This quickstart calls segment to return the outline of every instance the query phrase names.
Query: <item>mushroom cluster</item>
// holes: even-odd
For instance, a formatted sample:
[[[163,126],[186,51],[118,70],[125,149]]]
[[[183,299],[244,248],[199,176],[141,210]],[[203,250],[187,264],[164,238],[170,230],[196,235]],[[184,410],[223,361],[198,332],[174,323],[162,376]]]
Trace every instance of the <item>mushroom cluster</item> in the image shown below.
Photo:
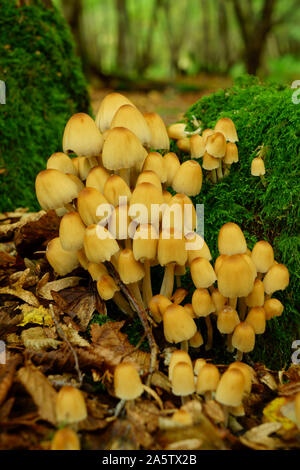
[[[235,126],[232,120],[226,116],[218,120],[214,129],[208,128],[201,132],[200,126],[196,131],[190,132],[185,129],[185,123],[179,123],[173,124],[168,127],[168,133],[169,137],[176,140],[177,147],[181,150],[191,155],[192,161],[202,158],[202,168],[207,171],[212,182],[216,183],[229,173],[231,165],[239,161],[237,144],[238,138]]]
[[[219,372],[218,367],[202,358],[197,358],[193,364],[188,352],[181,350],[175,350],[170,357],[168,372],[173,394],[181,397],[183,404],[188,396],[195,394],[201,396],[204,401],[214,399],[220,403],[227,415],[230,413],[236,416],[241,416],[244,414],[243,403],[244,398],[250,393],[254,377],[254,370],[245,363],[238,361],[231,363],[222,374]]]

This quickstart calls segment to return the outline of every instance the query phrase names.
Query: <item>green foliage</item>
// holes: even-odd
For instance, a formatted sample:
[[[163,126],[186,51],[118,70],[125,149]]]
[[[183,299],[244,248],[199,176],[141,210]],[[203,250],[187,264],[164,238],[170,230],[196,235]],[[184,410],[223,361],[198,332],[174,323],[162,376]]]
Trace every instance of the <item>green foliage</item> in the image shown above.
[[[268,240],[274,247],[275,259],[288,267],[290,275],[290,286],[283,292],[277,292],[274,296],[281,300],[285,307],[282,317],[268,321],[266,333],[257,339],[256,347],[250,358],[255,361],[263,361],[270,367],[282,367],[290,362],[292,351],[291,346],[293,340],[300,337],[300,315],[297,309],[300,303],[299,294],[300,260],[299,203],[300,185],[299,181],[300,171],[299,157],[300,129],[300,106],[292,103],[292,94],[294,90],[275,84],[261,85],[256,78],[242,77],[231,89],[221,90],[196,102],[186,113],[190,129],[193,129],[192,116],[203,122],[203,128],[212,128],[220,117],[230,117],[235,123],[239,138],[238,146],[240,162],[232,165],[230,175],[214,186],[205,179],[200,195],[194,198],[194,203],[205,203],[205,238],[212,252],[213,257],[217,257],[217,233],[224,223],[231,221],[240,225],[244,232],[250,248],[260,239]],[[251,163],[260,145],[264,145],[264,157],[266,172],[264,179],[251,176]]]
[[[89,108],[87,91],[79,60],[75,56],[71,34],[64,20],[55,8],[46,6],[39,0],[31,1],[29,5],[18,6],[15,0],[2,0],[0,4],[0,79],[6,83],[7,96],[5,105],[0,105],[0,168],[5,168],[6,172],[0,176],[1,191],[0,210],[11,210],[19,206],[28,206],[32,209],[39,208],[35,197],[34,184],[35,176],[40,170],[45,168],[45,161],[53,152],[61,150],[61,142],[64,126],[71,115],[78,111],[86,112]]]

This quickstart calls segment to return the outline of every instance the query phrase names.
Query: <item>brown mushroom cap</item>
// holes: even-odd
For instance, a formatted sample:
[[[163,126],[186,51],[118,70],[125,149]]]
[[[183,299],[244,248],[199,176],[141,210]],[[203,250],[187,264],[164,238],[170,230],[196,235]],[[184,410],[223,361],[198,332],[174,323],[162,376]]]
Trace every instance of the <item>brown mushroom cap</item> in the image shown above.
[[[267,295],[273,294],[274,292],[280,290],[284,290],[288,286],[289,282],[289,274],[288,270],[286,266],[278,263],[272,266],[268,271],[265,276],[263,280],[264,288]]]
[[[80,450],[80,442],[76,432],[71,429],[65,427],[56,431],[52,440],[51,445],[51,450]]]
[[[76,251],[80,250],[83,246],[84,235],[86,227],[83,222],[80,216],[77,212],[67,212],[61,220],[59,228],[59,236],[62,248],[68,251]]]
[[[172,377],[172,393],[177,396],[186,396],[194,393],[195,389],[195,383],[194,378],[193,369],[191,365],[184,362],[180,362],[175,365],[173,370]]]
[[[277,299],[273,298],[269,299],[267,299],[264,304],[264,308],[266,316],[266,320],[270,320],[271,319],[275,316],[281,316],[282,312],[283,312],[284,308],[283,304]]]
[[[274,263],[274,252],[272,246],[267,241],[261,240],[255,244],[251,253],[251,258],[255,265],[258,272],[262,273],[266,273],[271,267]]]
[[[250,324],[254,330],[255,334],[262,334],[265,332],[266,324],[266,315],[265,311],[263,307],[257,307],[259,306],[255,307],[252,307],[249,311],[246,318],[246,322]]]
[[[98,109],[95,121],[97,125],[101,132],[103,132],[109,129],[113,118],[118,109],[123,105],[128,104],[134,106],[132,102],[127,98],[121,94],[116,92],[113,92],[106,95],[101,102],[99,109]]]
[[[198,376],[196,386],[196,392],[199,394],[203,394],[210,391],[216,391],[217,387],[220,380],[220,374],[217,367],[212,364],[205,364],[199,369]]]
[[[144,117],[148,125],[151,134],[150,147],[154,149],[160,149],[169,150],[170,144],[169,138],[166,127],[161,117],[157,113],[153,112],[148,112],[143,114]]]
[[[215,311],[215,307],[213,303],[208,290],[204,288],[199,288],[194,291],[192,298],[192,303],[193,309],[197,317],[204,317]]]
[[[79,422],[83,420],[87,417],[87,410],[84,398],[82,392],[78,389],[72,386],[63,386],[59,391],[56,396],[56,418],[58,423],[75,423]]]
[[[94,120],[88,115],[84,113],[77,113],[72,116],[67,123],[64,130],[63,141],[63,151],[67,154],[71,152],[79,156],[86,156],[88,157],[100,155],[103,144],[103,138]]]
[[[37,198],[40,205],[44,210],[56,209],[62,207],[77,197],[78,192],[78,188],[75,182],[65,174],[55,169],[47,169],[38,173],[35,183],[35,189]]]
[[[254,349],[255,343],[255,332],[253,328],[250,324],[245,321],[238,324],[235,329],[232,336],[232,343],[233,347],[244,353],[250,352]]]
[[[239,226],[234,223],[230,222],[223,225],[220,230],[218,237],[218,249],[220,254],[231,255],[246,253],[247,249],[246,241],[243,233]]]
[[[139,397],[143,392],[143,385],[139,376],[137,369],[130,363],[126,363],[122,363],[117,365],[114,372],[114,386],[115,394],[118,398],[126,400],[133,400]]]
[[[207,288],[211,286],[215,282],[217,278],[213,268],[207,259],[198,257],[200,258],[195,258],[192,262],[190,266],[191,277],[196,288]]]
[[[216,392],[216,400],[226,406],[239,406],[242,401],[245,389],[245,379],[243,373],[239,370],[235,368],[228,369],[221,377]]]
[[[234,142],[238,141],[238,138],[235,126],[233,122],[230,118],[226,117],[222,118],[220,118],[217,122],[214,129],[217,132],[222,132],[225,137],[227,141]]]
[[[191,366],[192,368],[192,363],[191,359],[189,355],[186,351],[182,350],[175,350],[172,354],[170,360],[168,371],[168,376],[170,381],[172,380],[172,376],[174,368],[179,362],[184,362]]]
[[[264,161],[259,157],[257,157],[253,159],[251,163],[251,175],[254,176],[261,176],[265,174],[265,168]]]
[[[238,315],[237,311],[230,306],[226,306],[218,313],[217,322],[217,327],[219,331],[223,334],[231,334],[239,323],[240,323],[239,315]]]
[[[61,276],[64,276],[72,271],[79,266],[78,258],[77,255],[77,251],[67,251],[62,248],[61,243],[59,237],[56,237],[49,242],[47,246],[46,253],[46,257],[49,263],[52,267],[56,273],[57,273]]]
[[[147,123],[147,122],[141,112],[135,107],[129,104],[124,104],[117,110],[111,122],[111,129],[122,127],[129,129],[132,133],[136,135],[140,142],[144,145],[149,147],[151,140],[151,132]]]
[[[202,170],[200,164],[195,160],[188,160],[181,164],[179,168],[175,174],[172,184],[173,189],[177,192],[186,194],[188,196],[195,196],[199,194],[202,186]]]
[[[178,343],[183,341],[188,340],[193,337],[197,330],[196,325],[194,321],[182,306],[173,304],[167,307],[163,315],[163,320],[164,334],[167,341],[171,343]]]

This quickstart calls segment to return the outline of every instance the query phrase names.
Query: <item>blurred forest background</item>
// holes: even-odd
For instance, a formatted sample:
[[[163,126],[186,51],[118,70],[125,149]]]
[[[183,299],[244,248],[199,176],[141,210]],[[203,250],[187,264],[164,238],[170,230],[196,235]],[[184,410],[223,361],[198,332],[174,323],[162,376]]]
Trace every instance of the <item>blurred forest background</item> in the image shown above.
[[[300,48],[300,13],[299,0],[111,0],[54,0],[54,4],[62,11],[72,30],[85,72],[91,86],[92,106],[96,109],[104,94],[110,89],[126,90],[131,97],[143,109],[147,93],[147,109],[159,111],[168,122],[174,120],[201,95],[229,85],[235,77],[247,72],[261,77],[289,83],[300,77]]]

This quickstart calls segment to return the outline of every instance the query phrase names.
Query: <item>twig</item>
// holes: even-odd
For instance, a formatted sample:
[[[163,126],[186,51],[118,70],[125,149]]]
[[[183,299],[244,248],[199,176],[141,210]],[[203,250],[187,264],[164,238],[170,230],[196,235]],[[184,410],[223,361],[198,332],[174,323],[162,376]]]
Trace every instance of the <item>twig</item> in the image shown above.
[[[57,330],[58,335],[64,340],[70,349],[74,357],[75,364],[75,368],[77,372],[80,386],[82,385],[83,377],[83,375],[80,370],[79,365],[78,357],[76,352],[67,338],[64,333],[55,316],[52,303],[49,306],[50,313]]]
[[[106,264],[109,272],[128,300],[129,300],[136,311],[144,328],[149,344],[151,351],[149,374],[147,380],[147,385],[149,385],[151,381],[151,377],[155,369],[157,357],[158,349],[157,345],[154,338],[152,330],[150,326],[145,308],[138,303],[136,299],[132,293],[128,288],[121,280],[118,273],[112,264],[113,263],[107,262]]]

